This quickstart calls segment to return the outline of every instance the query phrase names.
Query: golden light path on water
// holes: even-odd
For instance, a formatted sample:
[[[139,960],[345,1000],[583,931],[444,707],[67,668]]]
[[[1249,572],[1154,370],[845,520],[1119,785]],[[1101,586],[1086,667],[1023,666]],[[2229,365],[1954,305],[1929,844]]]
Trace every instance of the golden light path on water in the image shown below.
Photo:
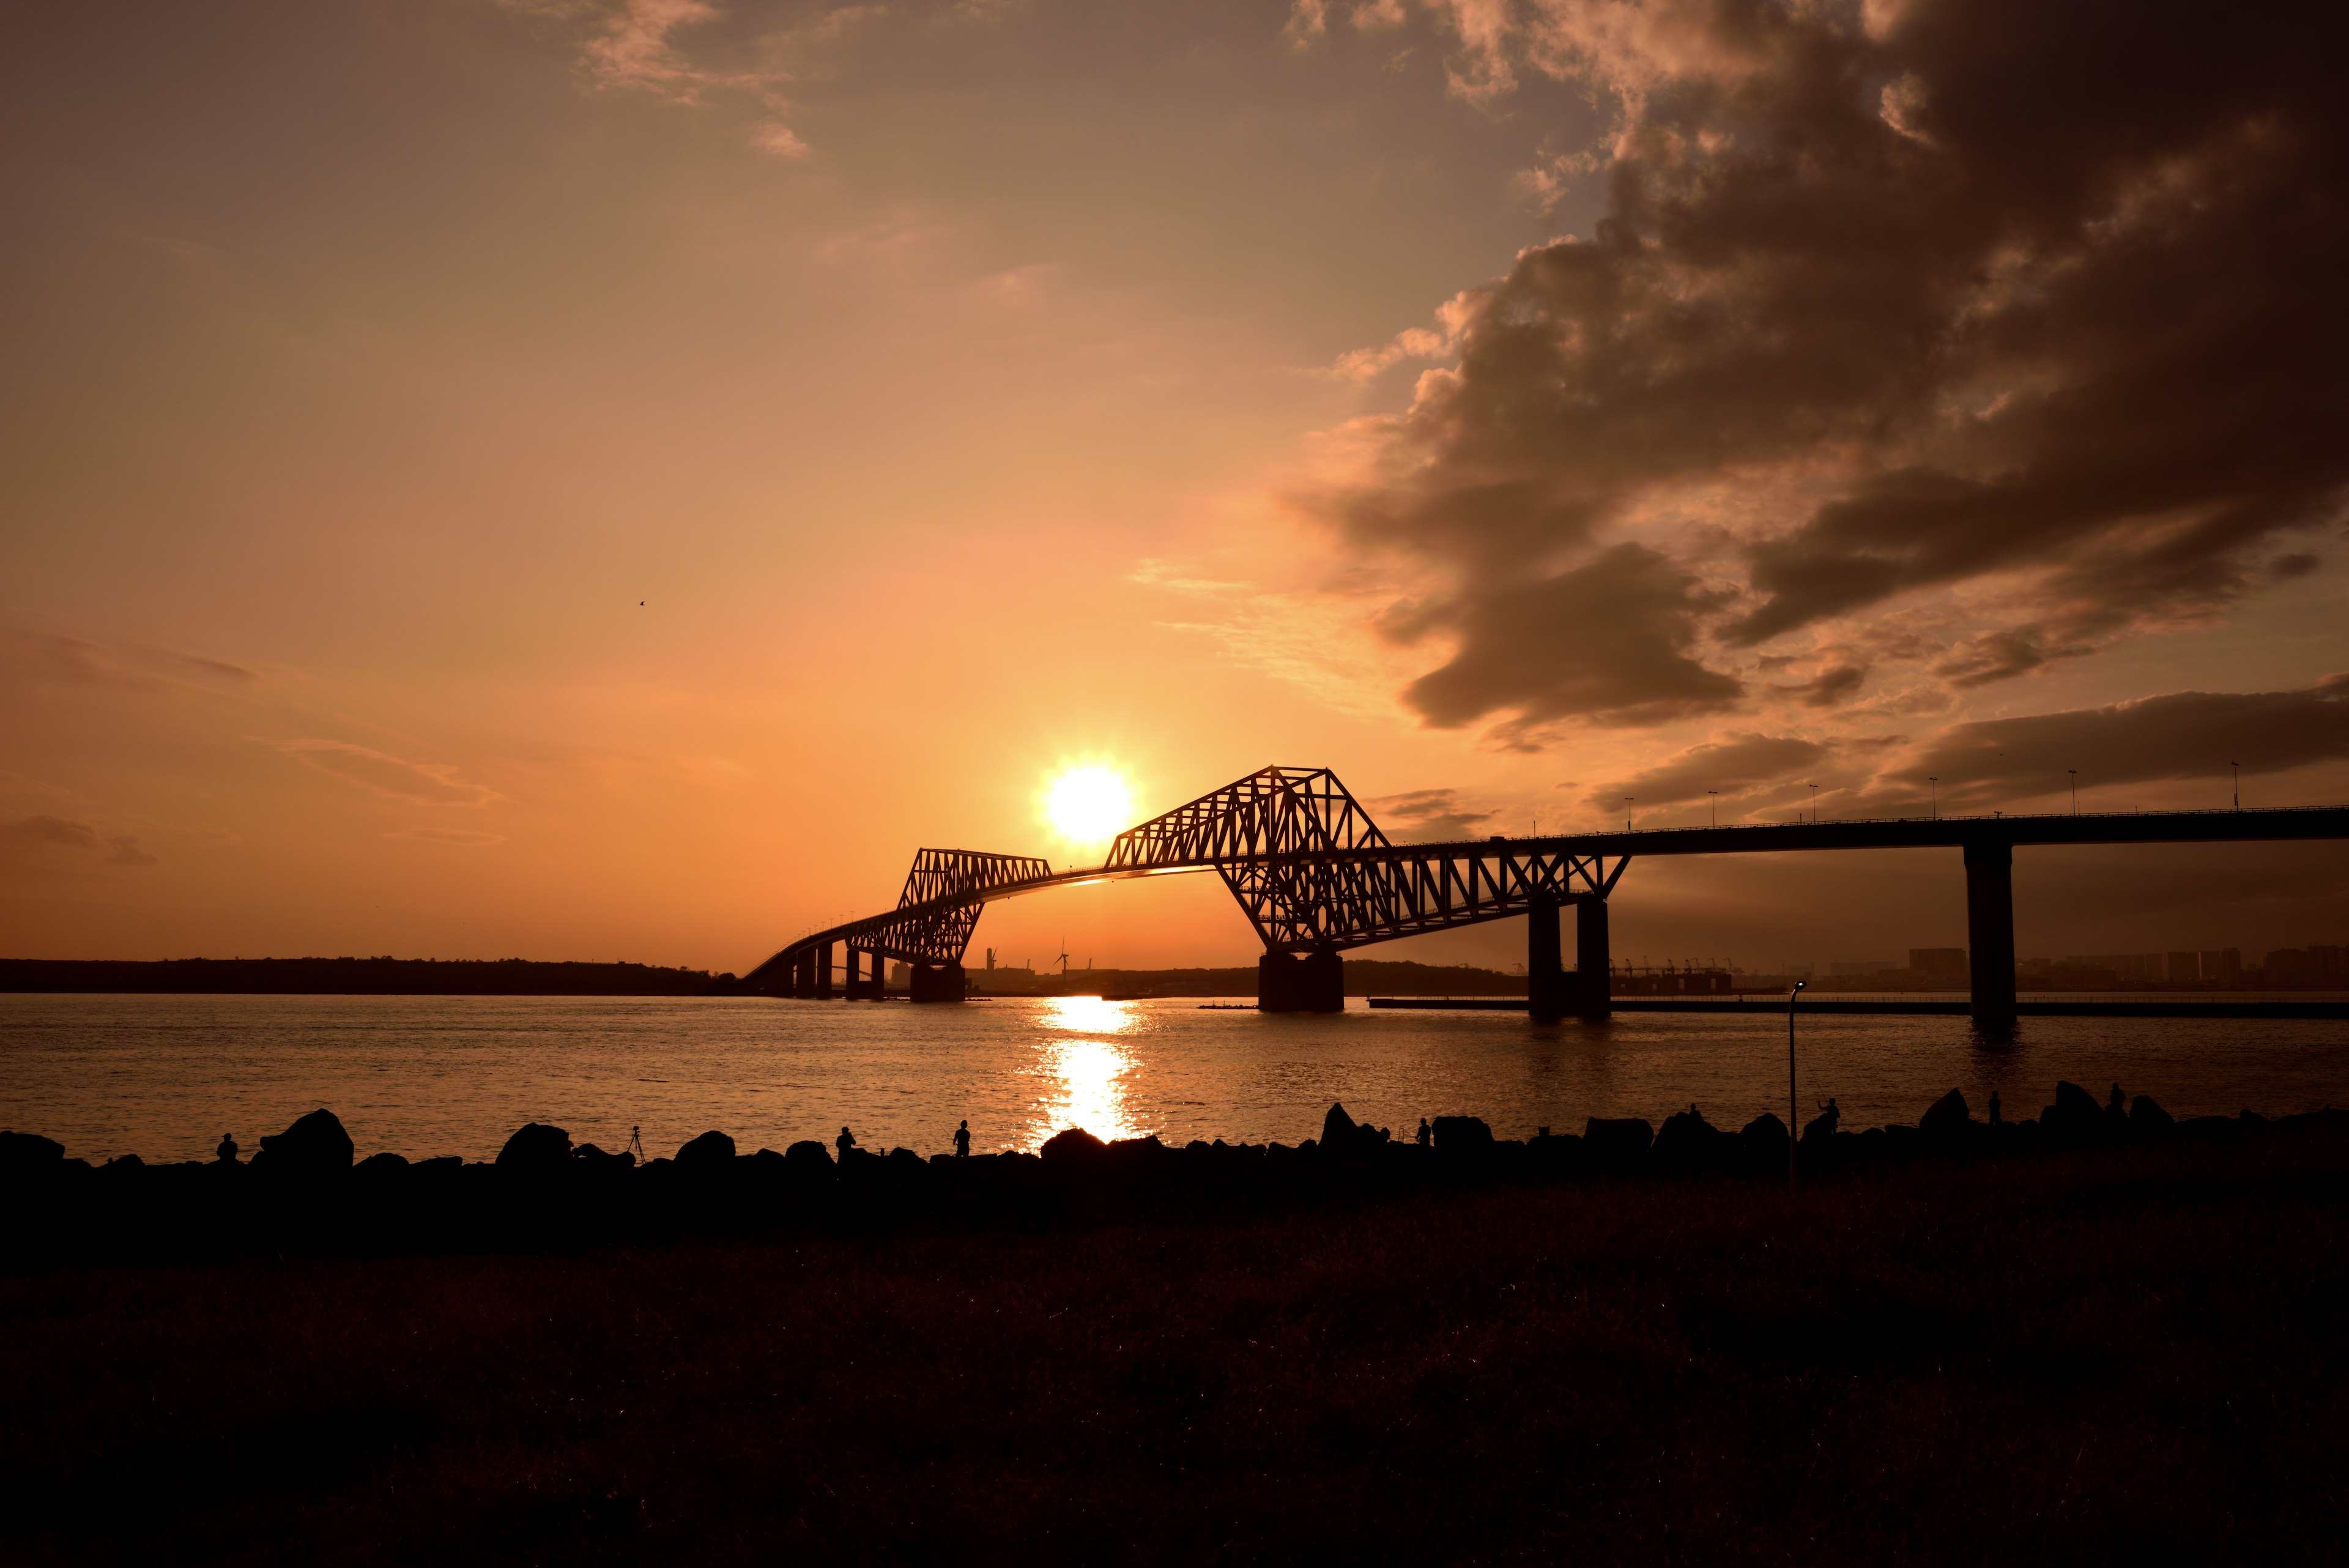
[[[1104,1141],[1138,1137],[1149,1130],[1132,1116],[1123,1082],[1134,1065],[1133,1058],[1114,1037],[1133,1031],[1140,1022],[1139,1010],[1129,1003],[1077,996],[1054,999],[1043,1008],[1042,1023],[1061,1036],[1048,1041],[1042,1048],[1041,1068],[1049,1085],[1034,1107],[1047,1136],[1070,1127],[1081,1127]]]

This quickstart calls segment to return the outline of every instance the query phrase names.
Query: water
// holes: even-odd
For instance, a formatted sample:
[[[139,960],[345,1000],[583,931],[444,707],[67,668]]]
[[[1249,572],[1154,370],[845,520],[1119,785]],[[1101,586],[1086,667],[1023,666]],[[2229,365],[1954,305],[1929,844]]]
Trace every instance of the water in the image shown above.
[[[957,1118],[969,1117],[976,1148],[1033,1148],[1058,1128],[1079,1124],[1099,1136],[1297,1142],[1316,1134],[1330,1102],[1403,1135],[1424,1114],[1483,1115],[1502,1137],[1579,1129],[1588,1116],[1661,1116],[1693,1102],[1726,1127],[1787,1105],[1783,1015],[1622,1014],[1608,1024],[1538,1026],[1516,1014],[1350,1011],[1324,1018],[1201,1010],[1195,1001],[1002,1000],[941,1008],[748,999],[0,995],[0,1126],[45,1133],[93,1161],[132,1151],[151,1161],[207,1158],[223,1129],[245,1144],[320,1105],[340,1115],[361,1151],[490,1158],[523,1121],[552,1121],[611,1149],[636,1126],[656,1155],[711,1127],[730,1132],[746,1151],[853,1128],[866,1147],[944,1151]],[[1982,1044],[1962,1018],[1809,1017],[1800,1023],[1802,1106],[1837,1096],[1850,1125],[1910,1120],[1953,1085],[1980,1111],[1995,1088],[2012,1118],[2037,1114],[2058,1078],[2152,1094],[2178,1116],[2257,1108],[2271,1115],[2349,1102],[2349,1024],[2317,1021],[2025,1019],[2013,1044]]]

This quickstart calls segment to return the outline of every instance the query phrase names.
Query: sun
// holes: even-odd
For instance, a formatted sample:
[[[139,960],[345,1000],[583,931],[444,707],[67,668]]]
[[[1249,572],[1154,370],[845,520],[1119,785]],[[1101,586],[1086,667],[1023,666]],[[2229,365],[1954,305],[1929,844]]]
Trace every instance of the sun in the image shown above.
[[[1048,781],[1044,790],[1042,814],[1054,831],[1071,843],[1084,845],[1106,843],[1131,823],[1133,809],[1132,795],[1124,778],[1112,767],[1097,763],[1067,766]]]

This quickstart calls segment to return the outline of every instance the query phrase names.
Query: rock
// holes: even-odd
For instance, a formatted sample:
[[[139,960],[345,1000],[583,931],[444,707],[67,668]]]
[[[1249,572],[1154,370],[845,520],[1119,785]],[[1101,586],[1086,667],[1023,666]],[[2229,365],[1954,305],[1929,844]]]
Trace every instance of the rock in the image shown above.
[[[12,1173],[38,1171],[60,1168],[64,1155],[63,1146],[57,1141],[39,1135],[0,1130],[0,1169]]]
[[[266,1168],[279,1175],[324,1176],[339,1174],[351,1169],[355,1146],[336,1116],[322,1107],[300,1117],[282,1133],[263,1136],[254,1163],[256,1168]]]
[[[1751,1168],[1767,1171],[1783,1171],[1787,1165],[1788,1137],[1785,1124],[1773,1113],[1765,1113],[1746,1124],[1736,1136],[1741,1160]]]
[[[598,1146],[591,1142],[576,1146],[570,1156],[574,1161],[590,1168],[628,1169],[636,1165],[634,1151],[624,1149],[616,1153],[605,1151]]]
[[[1815,1141],[1822,1146],[1834,1137],[1839,1129],[1840,1116],[1839,1107],[1831,1102],[1828,1107],[1804,1125],[1800,1140],[1805,1147],[1812,1147]]]
[[[358,1173],[380,1176],[409,1168],[409,1162],[404,1156],[389,1151],[381,1151],[358,1162],[355,1168]]]
[[[1930,1106],[1920,1123],[1920,1131],[1930,1142],[1952,1142],[1963,1137],[1973,1127],[1969,1107],[1961,1091],[1953,1088]]]
[[[1653,1140],[1652,1126],[1644,1118],[1593,1118],[1587,1120],[1584,1140],[1587,1160],[1603,1168],[1620,1170],[1637,1166],[1645,1159]]]
[[[1482,1118],[1469,1116],[1440,1116],[1433,1119],[1433,1146],[1438,1153],[1455,1156],[1482,1154],[1492,1150],[1494,1140],[1489,1127]]]
[[[1043,1145],[1040,1152],[1042,1158],[1049,1165],[1081,1163],[1098,1158],[1105,1152],[1106,1145],[1083,1128],[1071,1127],[1056,1134]]]
[[[563,1168],[574,1154],[568,1131],[552,1125],[531,1122],[514,1132],[504,1144],[494,1163],[501,1168],[523,1170],[546,1170]]]
[[[730,1168],[736,1155],[736,1146],[730,1136],[714,1129],[701,1134],[682,1146],[674,1159],[679,1168],[693,1169],[721,1169]]]
[[[2139,1094],[2132,1102],[2129,1114],[2130,1126],[2134,1131],[2142,1132],[2167,1129],[2174,1125],[2174,1118],[2149,1096]]]
[[[1693,1105],[1689,1109],[1668,1116],[1655,1136],[1650,1157],[1659,1165],[1687,1170],[1710,1168],[1722,1163],[1726,1137],[1710,1125]]]
[[[1340,1103],[1333,1103],[1325,1116],[1320,1139],[1321,1146],[1335,1150],[1350,1147],[1358,1126]]]
[[[2057,1085],[2054,1103],[2044,1109],[2039,1119],[2043,1139],[2055,1145],[2082,1144],[2093,1140],[2103,1126],[2103,1110],[2093,1096],[2077,1085],[2063,1080]]]
[[[833,1174],[833,1160],[824,1144],[814,1140],[802,1139],[792,1143],[785,1151],[784,1158],[787,1167],[795,1170],[816,1172],[827,1177]]]

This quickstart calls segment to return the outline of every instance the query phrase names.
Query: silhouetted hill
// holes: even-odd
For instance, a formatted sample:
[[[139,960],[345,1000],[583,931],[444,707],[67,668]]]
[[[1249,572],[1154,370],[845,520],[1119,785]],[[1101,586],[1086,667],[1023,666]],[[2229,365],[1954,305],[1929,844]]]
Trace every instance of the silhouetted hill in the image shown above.
[[[411,960],[372,957],[229,960],[195,959],[160,961],[0,960],[0,992],[228,993],[698,996],[732,993],[733,974],[629,963]]]

